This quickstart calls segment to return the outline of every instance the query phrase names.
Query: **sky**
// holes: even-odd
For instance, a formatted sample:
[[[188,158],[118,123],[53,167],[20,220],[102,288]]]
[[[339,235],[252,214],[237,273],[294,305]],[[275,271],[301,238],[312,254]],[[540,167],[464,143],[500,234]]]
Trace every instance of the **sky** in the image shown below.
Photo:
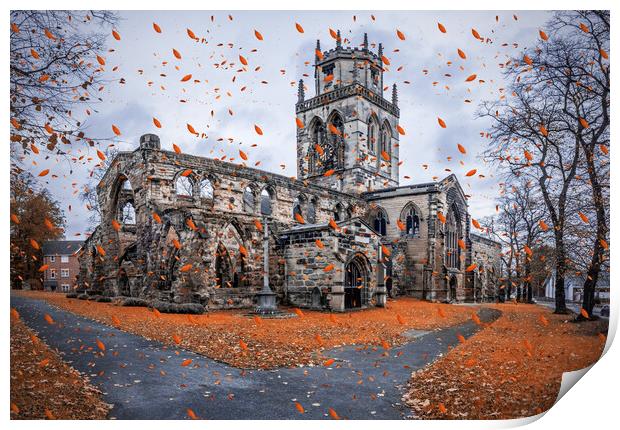
[[[314,96],[313,63],[316,40],[320,38],[322,50],[332,49],[336,43],[329,30],[339,30],[346,42],[358,47],[367,31],[372,51],[380,41],[391,64],[384,73],[385,97],[390,100],[392,83],[398,84],[400,124],[406,133],[400,139],[400,185],[432,181],[455,173],[468,196],[470,212],[475,219],[495,213],[495,199],[498,195],[499,181],[494,174],[494,167],[485,165],[478,155],[490,144],[483,134],[491,124],[475,116],[480,102],[498,100],[505,85],[501,65],[510,57],[522,58],[524,51],[533,48],[552,13],[541,11],[422,11],[418,12],[290,11],[230,12],[210,11],[128,11],[119,13],[121,20],[115,28],[122,40],[109,36],[104,76],[111,81],[97,95],[104,100],[96,105],[85,123],[90,136],[115,137],[114,147],[123,150],[135,150],[143,133],[154,133],[160,136],[163,149],[172,150],[173,142],[185,153],[227,159],[239,164],[239,149],[248,154],[248,165],[288,176],[296,175],[296,138],[295,107],[298,79],[305,79],[307,100]],[[87,209],[78,196],[98,161],[93,148],[89,150],[92,160],[68,168],[53,158],[29,167],[35,175],[47,166],[56,177],[49,175],[42,182],[60,202],[67,219],[66,239],[82,238],[89,229]],[[197,137],[188,132],[187,124],[208,137]],[[121,129],[120,137],[113,136],[112,124]],[[191,30],[201,41],[190,39],[187,29]],[[445,121],[447,128],[439,127],[438,116]],[[474,28],[484,40],[478,40],[472,34]],[[466,60],[459,57],[457,48],[466,53]],[[163,127],[156,128],[152,119],[157,118]],[[255,124],[263,130],[263,136],[256,134]],[[247,60],[247,67],[240,63],[239,54]],[[459,153],[458,144],[466,148],[467,154]],[[478,75],[472,82],[464,81],[472,74]],[[464,176],[473,169],[478,170],[474,176]],[[397,30],[404,34],[405,41],[397,37]],[[160,27],[161,33],[154,31],[153,22]],[[296,22],[303,27],[303,34],[296,29]],[[181,59],[174,57],[173,48],[180,53]],[[188,74],[193,75],[189,81],[180,82]],[[255,29],[262,35],[263,41],[256,38]],[[447,32],[441,32],[437,23],[442,24]],[[106,141],[99,149],[108,150]],[[88,151],[85,146],[73,150]]]

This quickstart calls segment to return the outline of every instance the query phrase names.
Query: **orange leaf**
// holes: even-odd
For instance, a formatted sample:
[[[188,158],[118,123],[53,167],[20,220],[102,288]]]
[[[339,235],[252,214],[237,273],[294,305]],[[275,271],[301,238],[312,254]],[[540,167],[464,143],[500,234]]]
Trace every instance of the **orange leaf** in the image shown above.
[[[447,126],[444,120],[438,117],[437,120],[438,120],[438,124],[443,128],[446,128]]]
[[[187,272],[191,270],[193,266],[191,263],[190,263],[183,265],[180,269],[181,272]]]
[[[182,57],[179,51],[173,48],[173,55],[178,59],[182,59]]]
[[[179,146],[174,143],[172,144],[174,152],[177,154],[181,154],[182,152]]]
[[[524,151],[524,157],[529,161],[531,161],[533,158],[532,154],[529,151],[525,150]]]
[[[323,270],[325,272],[329,272],[333,270],[334,268],[334,264],[330,264],[326,266],[325,266]]]
[[[49,268],[49,264],[45,264],[41,266],[38,270],[39,272],[43,272]]]
[[[584,318],[589,319],[589,315],[587,311],[583,308],[581,308],[580,311],[580,313]]]
[[[583,118],[580,117],[579,120],[580,123],[583,128],[588,129],[590,126],[588,122]]]
[[[245,66],[249,65],[247,60],[244,56],[240,55],[239,54],[239,59],[241,63]]]
[[[249,256],[248,255],[248,251],[243,245],[239,245],[239,252],[245,257]]]
[[[476,30],[472,28],[472,30],[471,31],[473,36],[477,39],[482,39],[480,35]]]
[[[263,135],[263,131],[262,131],[261,127],[257,126],[259,125],[254,125],[255,131],[257,134],[262,136]]]
[[[465,242],[461,239],[458,239],[457,243],[458,243],[459,248],[461,248],[463,250],[467,249],[466,248]]]
[[[478,266],[476,265],[478,264],[473,263],[467,267],[465,271],[468,272],[474,271]]]
[[[328,177],[334,174],[335,173],[335,169],[330,169],[326,171],[323,176]]]
[[[244,151],[240,150],[239,149],[239,153],[240,157],[244,160],[247,160],[248,158],[247,154]]]
[[[41,171],[38,175],[39,177],[43,177],[47,175],[48,174],[50,170],[49,169],[45,169]]]
[[[332,408],[331,407],[328,409],[329,415],[333,418],[331,419],[340,420],[340,418],[336,411]]]
[[[447,412],[447,410],[444,404],[443,403],[439,403],[438,406],[439,411],[443,414],[446,414]]]
[[[323,243],[320,239],[316,239],[315,242],[316,246],[321,249],[325,248]]]
[[[437,216],[439,220],[442,224],[445,224],[446,222],[446,218],[441,211],[438,211],[437,214]]]
[[[302,414],[306,413],[305,412],[304,408],[303,407],[299,402],[295,402],[295,406],[298,411]]]
[[[381,156],[385,161],[389,162],[390,160],[390,155],[384,150],[382,151],[381,152]]]
[[[468,76],[465,81],[466,82],[470,82],[476,79],[477,75],[475,74],[471,74],[473,75]]]
[[[482,229],[481,226],[477,220],[472,218],[472,223],[474,226],[475,227],[479,229]]]
[[[404,128],[399,125],[397,125],[397,130],[400,135],[405,135],[405,132]]]
[[[543,30],[539,30],[539,34],[542,40],[546,41],[548,40],[548,36]]]
[[[116,125],[112,125],[112,130],[117,136],[121,135],[121,131],[120,130]]]
[[[153,23],[153,28],[157,33],[161,33],[162,31],[159,25],[155,23]]]
[[[191,408],[187,408],[187,415],[193,420],[197,420],[199,419],[197,415],[195,413]]]
[[[303,129],[305,126],[302,120],[298,118],[296,118],[296,124],[298,128]]]
[[[105,65],[105,59],[102,57],[98,55],[97,54],[96,58],[99,64],[101,65]]]
[[[112,33],[113,37],[118,41],[122,40],[120,35],[117,31],[113,30]]]
[[[463,59],[466,59],[466,55],[465,52],[460,49],[457,49],[457,52],[459,56]]]
[[[96,342],[97,346],[101,351],[105,351],[106,349],[105,345],[101,340],[97,339]]]
[[[100,254],[102,257],[106,255],[106,253],[104,249],[99,245],[96,246],[96,247],[98,254]]]
[[[155,221],[155,222],[160,223],[161,223],[161,219],[159,215],[153,211],[152,216]]]
[[[549,227],[548,226],[543,220],[540,220],[539,223],[539,225],[543,231],[547,231]]]
[[[304,29],[303,28],[299,23],[295,23],[296,28],[299,33],[304,33]]]
[[[397,226],[401,231],[405,231],[406,227],[402,220],[398,219],[397,220]]]
[[[104,153],[102,151],[98,150],[96,152],[99,159],[103,161],[107,158],[106,157]]]
[[[188,36],[192,39],[197,39],[196,35],[195,34],[192,30],[188,28],[187,31]]]
[[[55,323],[53,319],[50,315],[46,313],[44,316],[45,321],[49,324],[52,325]]]
[[[264,231],[263,230],[263,227],[261,222],[257,219],[255,219],[254,222],[256,229],[260,232]]]
[[[446,33],[446,28],[440,23],[438,23],[438,28],[440,32],[445,33]]]
[[[181,249],[182,246],[179,240],[175,239],[172,240],[172,241],[175,248],[177,249]]]
[[[180,345],[182,341],[181,336],[180,338],[177,334],[173,334],[172,338],[175,344]]]
[[[10,218],[13,223],[18,224],[20,223],[20,221],[17,215],[13,214],[11,214]]]
[[[406,39],[405,35],[401,31],[397,29],[396,32],[397,36],[399,39],[404,41]]]
[[[304,224],[305,224],[305,221],[302,215],[298,213],[295,213],[295,218],[299,223]]]
[[[582,31],[586,33],[589,33],[590,30],[589,29],[585,24],[581,23],[580,22],[580,26],[579,26]]]
[[[470,177],[476,174],[477,170],[478,169],[473,169],[469,171],[466,174],[467,177]]]
[[[161,128],[162,126],[161,122],[157,119],[158,118],[153,117],[153,121],[154,125],[158,128]]]
[[[542,124],[541,124],[539,129],[540,129],[541,134],[546,137],[548,136],[548,131],[544,125]]]
[[[261,33],[259,31],[255,30],[254,31],[255,36],[259,41],[263,41],[263,37]]]
[[[40,246],[36,240],[32,239],[30,239],[30,244],[35,250],[39,250],[40,248]]]
[[[587,216],[581,212],[578,212],[578,214],[582,221],[587,224],[589,223],[589,220]]]
[[[322,364],[326,367],[329,367],[331,365],[335,362],[335,359],[331,358],[333,359],[329,359],[327,360]]]
[[[195,135],[197,135],[198,134],[192,125],[188,123],[187,125],[186,123],[186,126],[189,132]]]
[[[183,76],[181,80],[181,82],[185,82],[189,81],[192,77],[192,74],[188,74],[184,76]]]
[[[461,152],[462,154],[466,154],[466,150],[464,146],[460,144],[457,144],[457,147],[460,153]]]
[[[115,231],[120,231],[121,227],[120,223],[116,220],[114,218],[111,223],[112,226]]]
[[[525,63],[531,66],[533,63],[533,62],[529,56],[525,54],[523,59]]]
[[[181,364],[182,367],[186,367],[191,364],[193,360],[191,359],[185,359]]]

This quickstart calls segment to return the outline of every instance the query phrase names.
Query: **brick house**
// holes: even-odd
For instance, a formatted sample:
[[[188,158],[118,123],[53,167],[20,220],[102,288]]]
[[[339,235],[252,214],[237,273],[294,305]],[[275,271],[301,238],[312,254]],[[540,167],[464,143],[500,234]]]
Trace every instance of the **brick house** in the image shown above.
[[[43,260],[43,264],[49,266],[44,273],[44,279],[43,286],[45,291],[69,292],[75,284],[75,280],[79,270],[79,263],[77,253],[81,248],[83,243],[82,241],[73,241],[60,240],[56,241],[47,241],[42,246]]]

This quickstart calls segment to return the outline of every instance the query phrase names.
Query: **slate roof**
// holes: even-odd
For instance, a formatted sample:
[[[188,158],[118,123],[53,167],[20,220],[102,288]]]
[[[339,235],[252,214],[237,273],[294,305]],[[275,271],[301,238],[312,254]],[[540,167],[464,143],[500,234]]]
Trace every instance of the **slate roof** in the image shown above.
[[[41,248],[42,248],[43,255],[70,255],[74,254],[79,251],[83,244],[83,241],[73,240],[58,240],[54,241],[48,241],[43,243]]]

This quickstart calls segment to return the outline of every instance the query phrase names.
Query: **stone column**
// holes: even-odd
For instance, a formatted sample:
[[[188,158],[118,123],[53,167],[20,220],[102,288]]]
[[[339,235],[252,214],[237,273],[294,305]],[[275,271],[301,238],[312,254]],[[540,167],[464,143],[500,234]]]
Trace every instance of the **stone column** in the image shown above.
[[[257,295],[257,305],[254,311],[259,314],[274,314],[278,312],[276,304],[276,294],[270,289],[269,282],[269,252],[268,221],[266,217],[264,218],[263,252],[263,265],[264,263],[263,285],[262,289]]]

